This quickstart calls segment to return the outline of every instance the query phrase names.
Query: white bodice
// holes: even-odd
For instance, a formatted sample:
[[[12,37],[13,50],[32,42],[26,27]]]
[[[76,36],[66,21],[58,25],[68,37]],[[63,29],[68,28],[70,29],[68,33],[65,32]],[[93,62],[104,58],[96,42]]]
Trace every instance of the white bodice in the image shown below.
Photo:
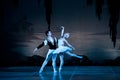
[[[61,38],[59,39],[58,40],[58,47],[63,46],[64,46],[64,40],[65,39]]]

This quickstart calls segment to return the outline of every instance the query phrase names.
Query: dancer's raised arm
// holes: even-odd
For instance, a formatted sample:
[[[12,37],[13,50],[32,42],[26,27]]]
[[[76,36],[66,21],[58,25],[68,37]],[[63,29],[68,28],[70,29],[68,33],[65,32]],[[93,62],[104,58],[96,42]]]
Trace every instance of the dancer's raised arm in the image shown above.
[[[61,33],[61,37],[63,37],[64,31],[64,26],[61,26],[62,29]]]

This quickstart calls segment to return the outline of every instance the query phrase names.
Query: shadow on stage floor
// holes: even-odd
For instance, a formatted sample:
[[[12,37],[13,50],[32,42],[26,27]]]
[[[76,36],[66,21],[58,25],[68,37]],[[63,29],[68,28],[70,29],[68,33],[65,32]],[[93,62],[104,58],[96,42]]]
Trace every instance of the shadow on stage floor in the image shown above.
[[[120,80],[120,67],[118,66],[64,66],[62,71],[60,72],[54,73],[52,69],[52,66],[49,66],[45,67],[45,68],[42,74],[37,73],[39,72],[39,67],[34,66],[30,67],[23,66],[25,67],[12,67],[0,68],[0,80]]]

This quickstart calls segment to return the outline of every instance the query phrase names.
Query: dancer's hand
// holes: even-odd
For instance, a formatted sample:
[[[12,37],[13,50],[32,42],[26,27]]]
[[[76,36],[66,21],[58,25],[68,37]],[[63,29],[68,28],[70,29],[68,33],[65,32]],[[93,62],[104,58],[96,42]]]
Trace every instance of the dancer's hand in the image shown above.
[[[37,50],[37,48],[36,47],[33,51],[33,55]]]

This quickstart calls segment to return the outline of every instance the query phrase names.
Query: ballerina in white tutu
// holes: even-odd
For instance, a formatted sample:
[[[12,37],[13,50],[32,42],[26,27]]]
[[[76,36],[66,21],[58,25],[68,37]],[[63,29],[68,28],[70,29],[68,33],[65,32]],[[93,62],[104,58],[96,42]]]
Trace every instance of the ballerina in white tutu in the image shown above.
[[[64,63],[63,57],[64,59],[64,54],[68,54],[68,55],[76,57],[81,59],[82,57],[83,56],[79,56],[70,52],[71,51],[76,49],[71,45],[70,45],[66,39],[67,38],[69,38],[70,34],[69,33],[65,33],[64,35],[64,28],[65,27],[61,26],[62,30],[61,32],[61,36],[59,40],[58,38],[58,48],[52,53],[55,54],[60,54],[60,65],[59,70],[60,72]],[[66,42],[67,46],[64,45]]]

